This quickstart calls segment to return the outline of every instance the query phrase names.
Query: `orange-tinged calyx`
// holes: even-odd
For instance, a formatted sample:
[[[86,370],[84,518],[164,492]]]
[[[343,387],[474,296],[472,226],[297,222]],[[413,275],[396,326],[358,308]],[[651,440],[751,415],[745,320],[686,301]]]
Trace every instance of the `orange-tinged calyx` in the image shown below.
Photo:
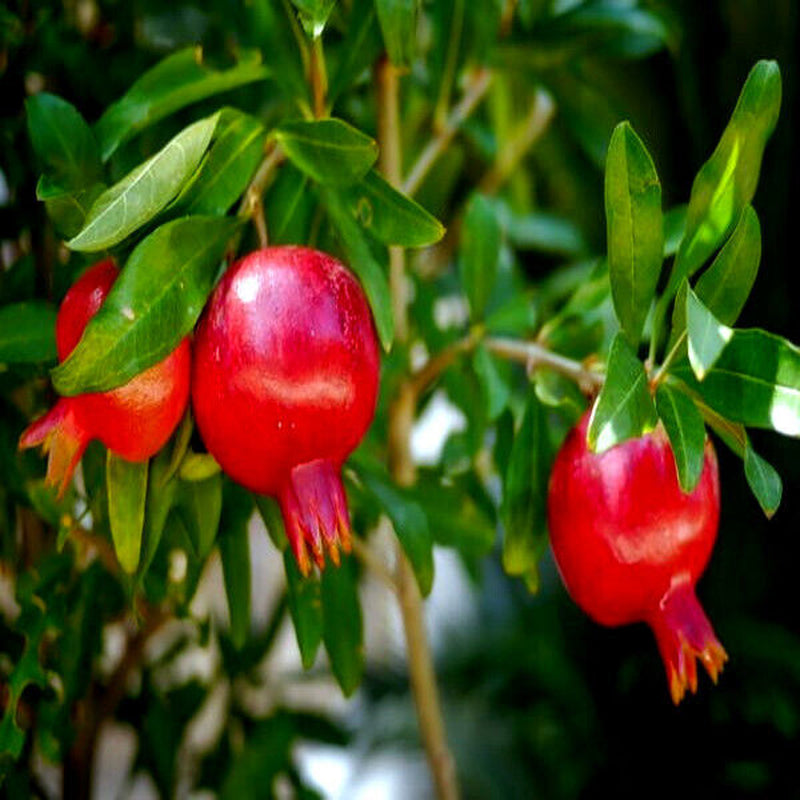
[[[58,498],[62,497],[91,438],[77,422],[70,398],[61,398],[51,410],[33,422],[21,435],[18,446],[21,450],[41,445],[48,458],[46,485],[58,487]]]
[[[695,693],[698,685],[697,659],[703,664],[711,679],[715,683],[728,657],[717,637],[695,594],[694,588],[689,580],[675,582],[661,600],[650,620],[665,665],[670,693],[674,704],[679,704],[688,689]]]
[[[287,536],[302,574],[307,576],[311,569],[311,557],[321,570],[325,567],[325,553],[337,567],[340,562],[340,549],[348,554],[351,549],[351,526],[343,487],[338,466],[327,459],[320,459],[295,466],[290,472],[278,497],[282,512]]]

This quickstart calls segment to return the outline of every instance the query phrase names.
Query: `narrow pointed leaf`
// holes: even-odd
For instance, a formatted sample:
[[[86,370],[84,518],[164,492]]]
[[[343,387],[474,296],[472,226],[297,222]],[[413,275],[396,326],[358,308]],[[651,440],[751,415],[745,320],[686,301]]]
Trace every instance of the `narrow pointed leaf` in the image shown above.
[[[351,87],[363,72],[377,60],[383,49],[383,41],[373,0],[354,0],[341,46],[341,58],[337,67],[330,80],[328,96],[331,103],[335,103],[342,92]]]
[[[744,454],[744,468],[747,482],[765,514],[769,519],[773,516],[780,504],[783,490],[781,478],[777,471],[764,459],[755,452],[748,439]]]
[[[222,490],[223,484],[221,472],[203,481],[179,481],[175,502],[176,510],[188,534],[197,559],[202,562],[210,551],[216,539],[220,525],[223,495]]]
[[[389,58],[394,65],[400,67],[408,67],[414,55],[416,39],[416,31],[419,0],[375,0],[377,13],[384,40]]]
[[[174,137],[164,148],[99,196],[92,206],[80,232],[66,244],[73,250],[94,252],[112,247],[149,221],[175,197],[198,166],[209,144],[218,120],[219,113],[188,126]]]
[[[110,449],[107,453],[106,471],[109,521],[112,538],[119,563],[126,572],[132,574],[136,571],[139,563],[142,542],[148,480],[148,462],[130,462],[116,455]]]
[[[511,388],[501,375],[497,366],[492,357],[483,345],[479,345],[476,349],[473,358],[474,369],[482,385],[486,401],[487,413],[490,420],[496,420],[506,407],[510,398]]]
[[[225,70],[215,70],[204,64],[202,48],[190,47],[168,56],[141,76],[121,99],[109,106],[94,128],[100,145],[103,161],[107,160],[120,145],[154,123],[178,110],[203,99],[267,77],[270,72],[262,65],[260,53],[254,50],[243,53],[237,65]]]
[[[300,572],[294,557],[290,550],[286,549],[283,555],[287,581],[288,603],[303,666],[307,670],[313,666],[323,633],[323,619],[320,580],[314,575],[304,578]]]
[[[644,145],[628,123],[620,123],[613,133],[607,154],[605,185],[605,204],[607,225],[608,257],[612,296],[617,316],[630,344],[637,346],[654,294],[662,265],[664,236],[661,203],[661,188],[654,164]]]
[[[346,558],[338,569],[329,567],[323,571],[321,579],[321,590],[323,617],[323,640],[330,660],[333,673],[345,696],[350,696],[360,684],[364,666],[362,615],[357,588],[357,578],[353,558]]]
[[[252,116],[227,108],[221,116],[215,139],[198,171],[176,199],[169,210],[181,214],[199,214],[224,215],[243,193],[254,173],[262,157],[266,133],[260,122]]]
[[[291,0],[292,3],[299,12],[300,17],[303,27],[308,35],[313,38],[318,38],[323,32],[329,16],[335,4],[336,0]]]
[[[224,581],[230,617],[230,631],[233,644],[238,650],[243,647],[249,635],[251,612],[251,573],[248,531],[248,521],[253,509],[252,498],[248,492],[235,484],[228,482],[225,486],[218,544],[222,564]]]
[[[687,288],[686,299],[686,307],[688,342],[688,354],[690,363],[698,379],[702,381],[708,372],[718,360],[733,335],[733,330],[722,324],[698,298],[691,288]]]
[[[274,498],[267,496],[254,493],[253,497],[255,501],[256,507],[264,523],[268,534],[274,546],[281,552],[287,549],[289,543],[286,535],[284,522],[279,504]]]
[[[299,168],[315,180],[323,184],[346,185],[354,183],[364,177],[377,159],[378,147],[373,139],[340,119],[329,118],[321,120],[286,122],[274,131],[275,136],[292,162]]]
[[[656,394],[656,404],[658,413],[669,438],[675,461],[681,489],[687,493],[693,491],[699,481],[703,469],[706,434],[702,417],[693,400],[684,393],[666,384],[660,384]]]
[[[48,304],[36,301],[27,301],[3,306],[0,310],[0,364],[27,363],[40,363],[56,360],[55,328],[56,310]]]
[[[174,504],[178,484],[175,479],[165,481],[169,468],[170,453],[168,448],[164,448],[151,460],[148,472],[148,479],[143,537],[143,544],[141,558],[138,567],[138,579],[142,579],[149,568],[160,544],[168,516]]]
[[[446,231],[439,221],[413,200],[396,190],[374,170],[370,170],[360,182],[347,189],[347,197],[351,211],[360,223],[363,228],[385,244],[394,244],[406,247],[423,247],[439,241]]]
[[[788,436],[800,437],[800,349],[783,338],[758,329],[733,330],[733,335],[716,363],[700,383],[686,362],[676,367],[674,373],[688,384],[710,408],[730,420],[748,426],[772,429]]]
[[[538,564],[547,546],[547,535],[546,498],[552,455],[545,408],[540,402],[534,392],[530,392],[520,426],[514,438],[503,488],[503,499],[501,513],[505,531],[503,546],[503,567],[511,575],[523,576],[533,592],[538,585]]]
[[[647,376],[643,366],[622,334],[617,334],[611,346],[605,382],[592,411],[587,436],[590,449],[596,452],[602,452],[628,439],[639,437],[652,430],[657,422],[656,410],[649,390]]]
[[[667,292],[671,296],[677,289],[683,279],[690,276],[724,241],[755,193],[765,146],[776,125],[780,109],[782,88],[780,70],[775,61],[759,61],[750,72],[731,117],[714,152],[698,173],[692,187],[687,215],[686,230],[677,255]]]
[[[386,271],[377,260],[359,225],[346,209],[346,205],[340,194],[330,189],[325,189],[322,194],[332,224],[338,233],[350,267],[358,277],[369,300],[379,337],[385,350],[389,351],[393,339],[394,327],[391,299]]]
[[[469,304],[471,318],[476,321],[482,319],[488,301],[495,284],[499,262],[502,237],[500,225],[492,202],[485,195],[475,194],[468,203],[463,223],[459,261],[461,282]]]
[[[178,219],[161,226],[137,246],[99,311],[90,321],[80,341],[68,358],[53,371],[53,382],[60,394],[69,395],[113,389],[167,356],[192,329],[200,314],[211,290],[228,241],[240,223],[237,219],[199,216]]]

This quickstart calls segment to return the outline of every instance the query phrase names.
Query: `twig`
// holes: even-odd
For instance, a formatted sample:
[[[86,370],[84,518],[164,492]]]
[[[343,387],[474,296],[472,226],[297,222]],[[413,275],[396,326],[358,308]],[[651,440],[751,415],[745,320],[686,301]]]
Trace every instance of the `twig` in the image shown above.
[[[321,35],[314,37],[312,44],[309,69],[313,103],[313,113],[316,118],[321,118],[327,115],[326,105],[327,101],[328,81]]]
[[[268,246],[268,234],[263,202],[263,195],[277,168],[286,158],[281,146],[272,140],[267,143],[265,155],[244,193],[238,212],[238,216],[251,219],[256,229],[261,248]]]
[[[411,376],[410,385],[415,397],[419,398],[438,377],[461,355],[472,350],[480,340],[480,334],[476,329],[467,336],[452,343],[434,355],[419,369]]]
[[[404,182],[402,188],[403,192],[412,196],[420,187],[426,175],[448,146],[459,129],[485,95],[491,83],[492,73],[485,68],[476,72],[458,104],[454,107],[442,128],[437,135],[433,137],[423,150]]]

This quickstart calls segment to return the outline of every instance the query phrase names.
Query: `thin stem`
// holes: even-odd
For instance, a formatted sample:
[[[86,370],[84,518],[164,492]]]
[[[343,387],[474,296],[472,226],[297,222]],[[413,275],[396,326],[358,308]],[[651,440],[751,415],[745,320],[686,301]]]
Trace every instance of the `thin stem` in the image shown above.
[[[418,370],[411,377],[410,386],[416,398],[420,397],[437,378],[461,355],[472,350],[480,340],[480,333],[476,330],[465,337],[452,343],[434,355]]]
[[[541,89],[536,91],[529,113],[519,126],[492,166],[479,183],[479,190],[484,193],[493,194],[497,192],[511,175],[529,149],[539,140],[549,127],[556,110],[554,101],[548,93]]]
[[[441,129],[430,141],[423,150],[404,182],[402,188],[403,192],[409,195],[415,194],[420,187],[426,175],[446,149],[464,122],[471,114],[488,91],[492,78],[492,73],[486,69],[482,69],[475,73],[458,104],[454,107]]]
[[[677,357],[687,337],[687,332],[685,329],[678,338],[661,365],[656,372],[651,382],[652,387],[657,386],[661,381],[669,368]]]
[[[313,39],[310,60],[310,80],[312,89],[313,107],[314,117],[319,118],[326,116],[327,112],[326,108],[328,85],[328,81],[321,34]]]
[[[268,243],[268,235],[267,226],[263,203],[263,195],[277,168],[286,158],[279,144],[269,141],[265,155],[243,196],[238,212],[239,217],[250,218],[255,226],[260,246],[265,248]]]
[[[538,366],[546,366],[575,381],[581,388],[596,389],[602,386],[605,380],[604,375],[586,368],[581,362],[566,357],[553,352],[536,342],[522,341],[498,337],[488,337],[483,342],[488,350],[498,356],[525,364],[529,372],[533,370]]]

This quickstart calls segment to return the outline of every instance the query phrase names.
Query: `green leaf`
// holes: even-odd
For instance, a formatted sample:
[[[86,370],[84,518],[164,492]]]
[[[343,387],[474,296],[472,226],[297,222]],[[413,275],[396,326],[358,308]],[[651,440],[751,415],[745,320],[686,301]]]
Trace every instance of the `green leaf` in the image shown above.
[[[686,220],[688,205],[680,205],[667,210],[664,214],[663,224],[664,228],[664,259],[676,254],[685,232]]]
[[[285,164],[270,188],[266,198],[265,207],[270,241],[276,244],[295,243],[304,243],[308,241],[308,236],[313,214],[318,204],[316,193],[309,191],[310,178],[291,164]]]
[[[311,37],[316,39],[322,35],[329,16],[335,4],[336,0],[290,0],[300,13],[301,22],[307,34]]]
[[[476,321],[482,318],[496,279],[502,241],[501,229],[492,202],[484,195],[474,194],[468,203],[463,223],[459,261],[461,281],[470,306],[471,318]]]
[[[100,144],[103,161],[107,160],[121,144],[136,135],[148,126],[184,107],[203,99],[267,77],[269,72],[261,63],[260,53],[255,50],[243,53],[237,65],[225,70],[214,70],[203,64],[202,48],[191,47],[170,55],[140,77],[120,100],[109,106],[95,126],[95,133]]]
[[[702,417],[693,400],[684,393],[664,383],[658,387],[656,394],[657,411],[667,433],[675,460],[680,486],[684,492],[689,493],[698,485],[704,463],[706,434]]]
[[[192,482],[203,481],[220,472],[220,466],[211,454],[205,453],[196,453],[188,452],[182,461],[179,470],[179,475],[182,480]]]
[[[133,574],[138,567],[143,535],[148,479],[148,462],[130,462],[107,450],[106,471],[109,520],[112,538],[119,563],[127,573]]]
[[[514,438],[504,483],[501,513],[505,529],[503,548],[503,566],[508,574],[524,576],[531,591],[538,590],[538,564],[547,546],[547,518],[546,505],[547,491],[552,455],[546,411],[534,393],[530,391],[521,424]]]
[[[698,298],[691,288],[687,288],[686,295],[686,307],[688,342],[688,355],[690,363],[698,380],[702,381],[708,372],[717,361],[733,335],[733,330],[722,324]]]
[[[413,200],[396,190],[374,170],[370,170],[360,182],[345,191],[351,211],[363,228],[384,244],[394,244],[406,247],[423,247],[439,241],[444,234],[445,230],[441,223]]]
[[[683,380],[699,395],[710,408],[732,421],[748,426],[771,429],[788,436],[800,437],[800,349],[783,338],[758,329],[734,330],[731,338],[715,365],[706,375],[702,382],[698,382],[685,362],[674,369],[674,373]]]
[[[232,642],[237,649],[241,649],[247,640],[250,627],[251,607],[251,577],[250,554],[248,534],[248,521],[254,508],[251,495],[238,485],[229,481],[225,484],[218,542],[222,565],[224,581],[230,617],[230,630]]]
[[[647,150],[628,122],[622,122],[615,128],[608,150],[605,181],[605,204],[607,224],[608,257],[612,296],[617,316],[630,344],[636,347],[639,342],[646,317],[649,311],[660,273],[664,246],[663,220],[661,206],[661,188],[654,164]]]
[[[25,363],[40,363],[56,360],[55,326],[56,310],[48,304],[36,301],[28,301],[9,305],[0,308],[0,364]]]
[[[609,357],[605,382],[592,411],[587,434],[588,444],[591,450],[600,453],[628,439],[639,437],[653,429],[657,421],[656,410],[649,390],[647,376],[643,366],[622,334],[617,334],[612,343]]]
[[[104,183],[96,183],[84,190],[80,190],[73,193],[65,193],[45,196],[43,189],[43,181],[40,180],[37,190],[38,199],[43,200],[48,215],[53,222],[58,232],[65,238],[72,238],[83,228],[87,216],[91,208],[97,199],[107,188]]]
[[[394,65],[400,67],[409,67],[415,53],[417,20],[419,1],[415,0],[375,0],[376,10],[389,58]]]
[[[272,497],[254,493],[253,495],[257,509],[263,521],[268,534],[274,546],[281,552],[287,548],[289,543],[286,535],[284,522],[279,503]]]
[[[218,473],[203,481],[179,482],[175,502],[176,510],[187,532],[196,556],[202,562],[213,547],[220,525],[223,498],[221,473]]]
[[[43,169],[50,195],[69,193],[85,188],[102,179],[102,165],[99,157],[97,144],[90,128],[78,111],[71,104],[52,94],[42,92],[28,98],[25,102],[29,132],[34,151]],[[58,191],[53,191],[54,186],[58,186]]]
[[[339,568],[328,568],[323,571],[321,577],[321,590],[323,621],[323,640],[330,660],[333,673],[345,696],[350,696],[360,684],[364,666],[362,615],[357,588],[357,576],[353,558],[346,558]]]
[[[422,595],[427,596],[432,588],[434,576],[433,543],[426,515],[421,505],[408,494],[384,480],[378,474],[371,472],[362,472],[361,477],[364,485],[379,502],[391,521],[398,539],[412,566]]]
[[[744,468],[747,482],[765,514],[769,519],[773,516],[780,504],[783,490],[781,478],[777,471],[765,460],[754,451],[748,439],[746,445],[744,455]]]
[[[677,255],[667,292],[671,297],[684,278],[690,276],[718,248],[755,194],[763,153],[767,142],[776,125],[780,109],[782,88],[779,66],[773,61],[759,61],[750,72],[729,122],[714,152],[698,173],[692,186],[686,224],[686,231]]]
[[[175,500],[177,485],[175,480],[167,480],[170,458],[169,449],[165,447],[151,460],[149,469],[143,535],[142,555],[138,567],[138,577],[140,581],[147,572],[157,551],[162,538],[168,516]]]
[[[376,142],[368,136],[340,119],[330,118],[318,120],[286,122],[274,131],[275,136],[292,162],[299,168],[315,180],[322,184],[345,185],[355,183],[365,176],[377,159],[378,149]]]
[[[64,362],[54,369],[52,374],[54,385],[61,395],[71,395],[112,389],[123,384],[142,371],[166,357],[193,328],[212,289],[219,265],[231,236],[241,222],[232,218],[208,217],[186,217],[167,223],[154,231],[136,247],[97,314],[90,320],[79,343]]]
[[[516,248],[522,250],[529,250],[571,257],[576,257],[586,253],[588,246],[581,229],[571,220],[553,213],[539,211],[522,214],[516,213],[505,203],[500,204],[496,203],[501,224],[511,244]]]
[[[330,80],[328,95],[330,103],[335,103],[343,91],[351,87],[354,83],[377,59],[383,49],[383,42],[373,0],[354,0],[347,22],[344,38],[341,44],[341,56],[337,67]]]
[[[392,314],[391,297],[385,270],[378,262],[359,226],[346,209],[346,203],[340,194],[330,189],[324,189],[322,195],[331,221],[339,235],[350,266],[359,278],[369,301],[375,321],[378,334],[385,350],[390,350],[394,332],[394,322]]]
[[[227,108],[221,115],[214,141],[199,169],[169,209],[184,214],[224,215],[245,190],[263,155],[265,132],[260,122],[252,116]]]
[[[323,618],[320,580],[314,575],[304,578],[300,572],[292,552],[287,548],[283,555],[287,581],[288,603],[303,666],[307,670],[313,666],[323,633]]]
[[[208,147],[219,117],[218,113],[190,125],[174,137],[164,148],[131,172],[119,182],[101,194],[91,207],[81,231],[66,244],[73,250],[94,252],[114,246],[149,221],[173,199],[196,169]]]
[[[496,420],[507,406],[511,392],[510,387],[500,374],[497,366],[492,357],[481,343],[476,349],[473,358],[473,365],[483,388],[486,400],[487,413],[490,420]]]

